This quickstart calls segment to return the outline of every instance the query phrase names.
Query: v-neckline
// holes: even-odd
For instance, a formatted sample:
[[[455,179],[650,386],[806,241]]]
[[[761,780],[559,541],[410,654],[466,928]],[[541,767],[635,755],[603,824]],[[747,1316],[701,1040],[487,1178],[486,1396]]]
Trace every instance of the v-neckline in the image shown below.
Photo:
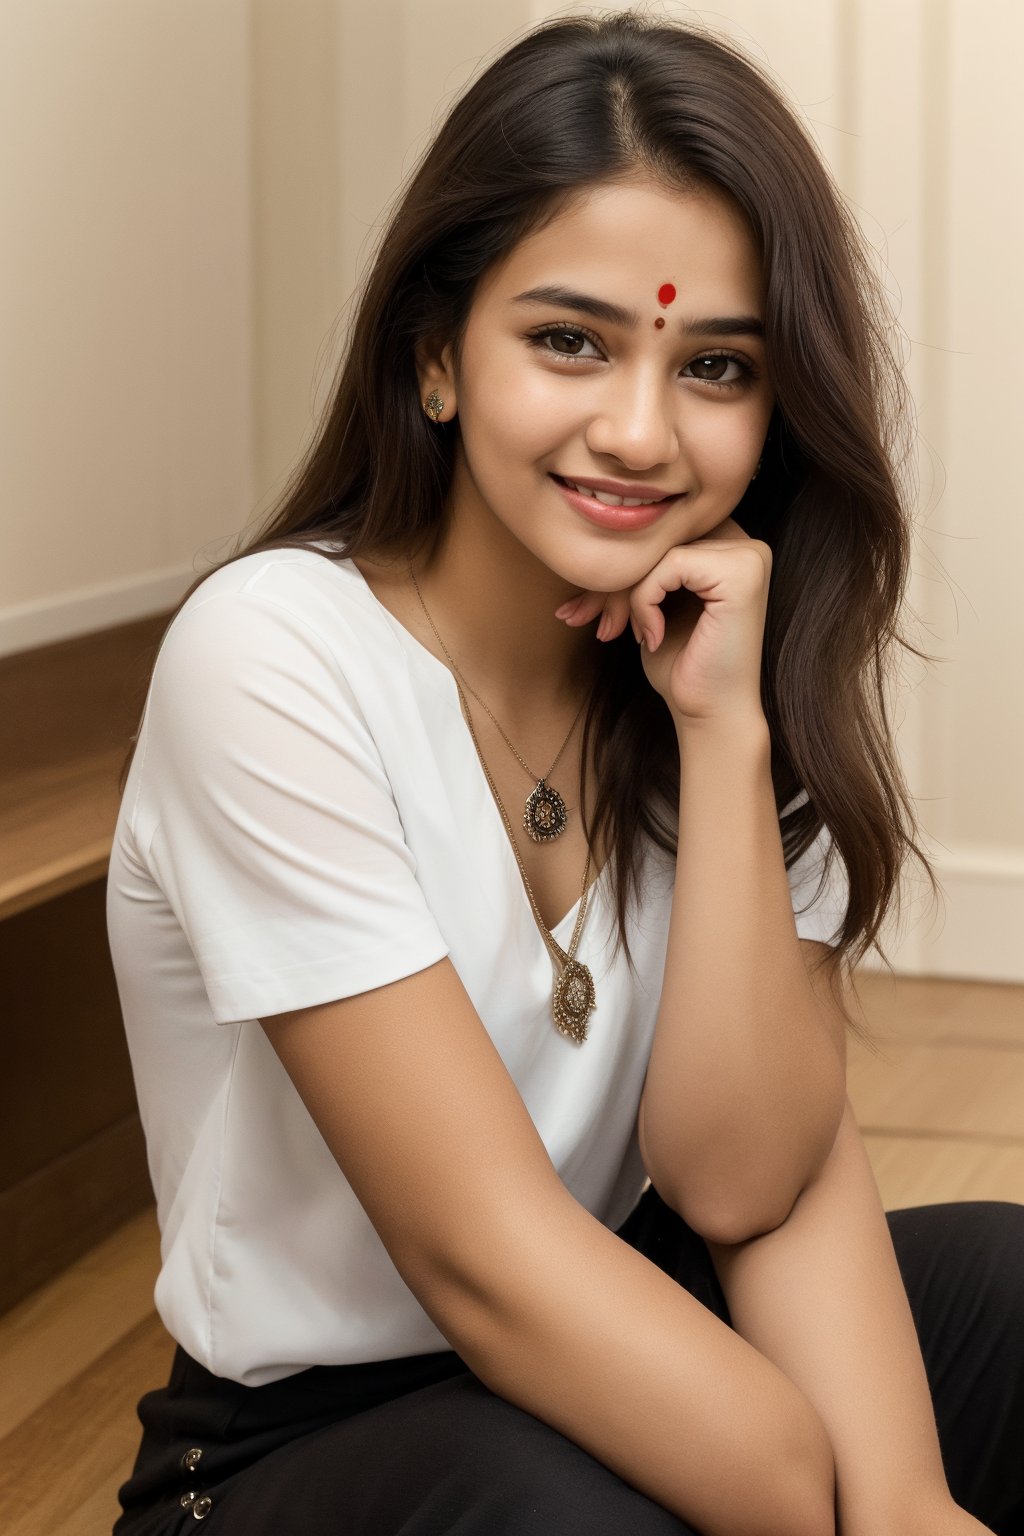
[[[351,556],[338,563],[353,573],[373,603],[421,663],[426,663],[438,682],[443,678],[442,691],[462,723],[473,760],[487,793],[487,798],[502,834],[501,839],[520,889],[522,900],[532,923],[537,921],[508,834],[463,713],[457,682],[449,667],[418,639],[378,597]],[[548,932],[555,938],[571,922],[574,926],[583,897],[582,892],[568,911]],[[600,871],[588,882],[587,893],[592,903],[610,862],[607,858]]]

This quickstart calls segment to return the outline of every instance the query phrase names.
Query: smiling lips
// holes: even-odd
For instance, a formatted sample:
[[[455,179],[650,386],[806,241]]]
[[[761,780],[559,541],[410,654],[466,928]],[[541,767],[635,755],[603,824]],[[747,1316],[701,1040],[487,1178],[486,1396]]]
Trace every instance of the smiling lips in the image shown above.
[[[557,481],[582,495],[596,500],[607,506],[623,506],[627,507],[648,506],[674,500],[679,493],[667,492],[657,487],[646,485],[627,486],[619,482],[600,480],[575,480],[562,476],[553,476]]]
[[[559,476],[552,476],[570,506],[590,522],[600,527],[620,531],[638,530],[652,525],[678,500],[681,493],[664,494],[659,487],[647,485],[627,485],[612,481],[577,481]],[[646,494],[626,495],[627,491]]]

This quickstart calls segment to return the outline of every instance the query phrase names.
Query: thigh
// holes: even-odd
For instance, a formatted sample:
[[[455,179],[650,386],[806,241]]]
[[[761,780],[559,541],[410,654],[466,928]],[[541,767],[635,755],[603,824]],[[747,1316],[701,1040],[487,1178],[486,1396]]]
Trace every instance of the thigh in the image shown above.
[[[145,1395],[138,1408],[144,1434],[131,1478],[121,1489],[123,1512],[114,1536],[180,1536],[208,1518],[222,1536],[280,1536],[281,1531],[338,1536],[486,1536],[549,1536],[554,1529],[564,1536],[696,1536],[692,1529],[540,1419],[491,1392],[454,1351],[350,1366],[317,1367],[257,1389],[213,1376],[179,1348],[167,1386]]]
[[[887,1218],[899,1267],[912,1311],[931,1390],[947,1479],[955,1500],[1001,1536],[1024,1536],[1024,1205],[996,1200],[942,1204],[888,1212]]]
[[[228,1477],[204,1481],[202,1513],[225,1536],[279,1536],[282,1531],[302,1531],[307,1536],[519,1536],[677,1536],[697,1536],[690,1528],[551,1427],[494,1394],[469,1371],[289,1441]],[[194,1519],[184,1510],[160,1530],[171,1534],[194,1528]]]

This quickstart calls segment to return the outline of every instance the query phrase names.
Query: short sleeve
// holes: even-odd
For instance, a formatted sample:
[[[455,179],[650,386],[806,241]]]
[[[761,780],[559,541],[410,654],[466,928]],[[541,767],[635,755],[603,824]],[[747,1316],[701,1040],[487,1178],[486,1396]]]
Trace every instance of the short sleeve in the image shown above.
[[[837,849],[827,875],[822,884],[825,859],[833,843],[828,827],[823,826],[815,840],[787,870],[797,932],[800,938],[816,940],[829,944],[836,944],[848,908],[849,886],[845,865]],[[807,800],[803,793],[785,808],[784,815]]]
[[[387,774],[335,647],[287,606],[268,597],[232,589],[182,609],[165,637],[153,672],[143,728],[141,780],[135,815],[137,840],[195,956],[216,1023],[253,1019],[356,994],[421,970],[449,953],[420,886]]]

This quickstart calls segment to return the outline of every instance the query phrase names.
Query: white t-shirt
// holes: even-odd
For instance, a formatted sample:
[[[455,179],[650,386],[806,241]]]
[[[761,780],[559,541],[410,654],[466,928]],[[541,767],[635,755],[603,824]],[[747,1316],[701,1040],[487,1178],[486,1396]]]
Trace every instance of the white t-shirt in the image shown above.
[[[648,843],[642,905],[629,916],[637,981],[615,947],[607,864],[595,884],[578,955],[594,974],[598,1004],[582,1046],[558,1034],[551,1017],[553,967],[463,716],[452,674],[378,602],[351,560],[329,560],[311,550],[275,550],[245,555],[208,576],[178,612],[159,653],[119,814],[107,885],[108,933],[146,1137],[162,1237],[156,1305],[171,1336],[213,1373],[256,1386],[318,1364],[366,1362],[451,1348],[399,1275],[257,1022],[260,1018],[353,995],[412,974],[449,955],[569,1192],[607,1227],[621,1226],[646,1186],[635,1126],[662,981],[673,880],[672,860]],[[846,880],[837,859],[833,881],[795,922],[800,936],[830,940],[845,913]],[[824,836],[789,874],[795,907],[814,897]],[[553,931],[565,948],[576,920],[576,905]]]

